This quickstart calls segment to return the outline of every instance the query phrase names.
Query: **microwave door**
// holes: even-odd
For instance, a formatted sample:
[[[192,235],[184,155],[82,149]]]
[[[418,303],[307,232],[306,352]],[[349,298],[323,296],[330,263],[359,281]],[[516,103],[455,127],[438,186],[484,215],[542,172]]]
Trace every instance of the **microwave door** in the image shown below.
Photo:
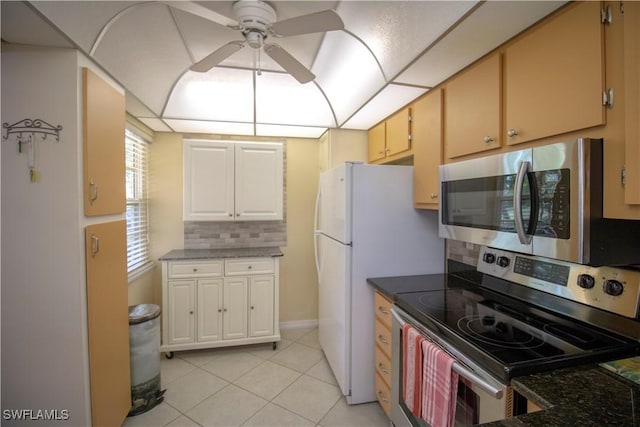
[[[522,216],[518,211],[514,197],[516,177],[521,164],[525,162],[531,163],[531,149],[527,149],[499,155],[447,164],[440,167],[440,176],[442,188],[440,202],[441,213],[440,232],[441,237],[525,253],[532,253],[532,243],[521,243],[517,233],[515,223],[517,214],[527,229],[530,213],[530,201],[529,178],[525,179],[519,197]]]

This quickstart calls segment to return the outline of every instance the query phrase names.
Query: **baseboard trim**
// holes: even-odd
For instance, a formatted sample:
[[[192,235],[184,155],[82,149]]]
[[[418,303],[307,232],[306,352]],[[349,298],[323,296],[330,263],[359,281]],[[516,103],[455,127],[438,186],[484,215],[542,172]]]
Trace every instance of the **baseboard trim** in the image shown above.
[[[318,319],[310,319],[308,320],[301,320],[281,322],[279,323],[280,329],[289,329],[311,328],[318,327]]]

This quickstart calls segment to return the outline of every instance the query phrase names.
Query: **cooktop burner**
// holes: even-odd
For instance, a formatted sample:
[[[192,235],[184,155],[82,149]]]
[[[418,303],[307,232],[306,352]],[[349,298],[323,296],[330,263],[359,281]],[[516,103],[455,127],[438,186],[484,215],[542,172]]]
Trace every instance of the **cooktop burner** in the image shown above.
[[[638,346],[635,342],[544,310],[485,288],[475,286],[465,286],[429,291],[397,294],[396,304],[433,329],[460,351],[479,361],[498,377],[508,380],[512,377],[574,364],[577,359],[589,363],[591,359],[605,353],[614,357]]]

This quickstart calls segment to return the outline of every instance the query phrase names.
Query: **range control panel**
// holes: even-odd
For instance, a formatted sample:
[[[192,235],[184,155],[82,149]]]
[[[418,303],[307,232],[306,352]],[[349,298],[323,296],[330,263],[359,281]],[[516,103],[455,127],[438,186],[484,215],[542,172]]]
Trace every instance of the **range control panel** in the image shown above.
[[[477,268],[480,272],[585,304],[632,318],[639,318],[640,290],[640,271],[613,267],[593,267],[545,258],[515,253],[487,247],[481,247]]]

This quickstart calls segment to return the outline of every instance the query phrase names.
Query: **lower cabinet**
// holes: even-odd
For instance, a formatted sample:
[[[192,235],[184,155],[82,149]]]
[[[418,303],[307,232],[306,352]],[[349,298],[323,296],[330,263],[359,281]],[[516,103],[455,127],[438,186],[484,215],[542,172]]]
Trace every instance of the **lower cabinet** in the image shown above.
[[[163,266],[163,319],[161,351],[165,352],[268,342],[276,343],[280,338],[278,322],[279,262],[277,258],[236,258],[228,259],[197,261],[164,261]]]
[[[374,295],[375,327],[375,341],[376,343],[374,352],[375,368],[375,388],[378,401],[385,412],[390,418],[391,376],[391,308],[392,302],[377,290]]]

